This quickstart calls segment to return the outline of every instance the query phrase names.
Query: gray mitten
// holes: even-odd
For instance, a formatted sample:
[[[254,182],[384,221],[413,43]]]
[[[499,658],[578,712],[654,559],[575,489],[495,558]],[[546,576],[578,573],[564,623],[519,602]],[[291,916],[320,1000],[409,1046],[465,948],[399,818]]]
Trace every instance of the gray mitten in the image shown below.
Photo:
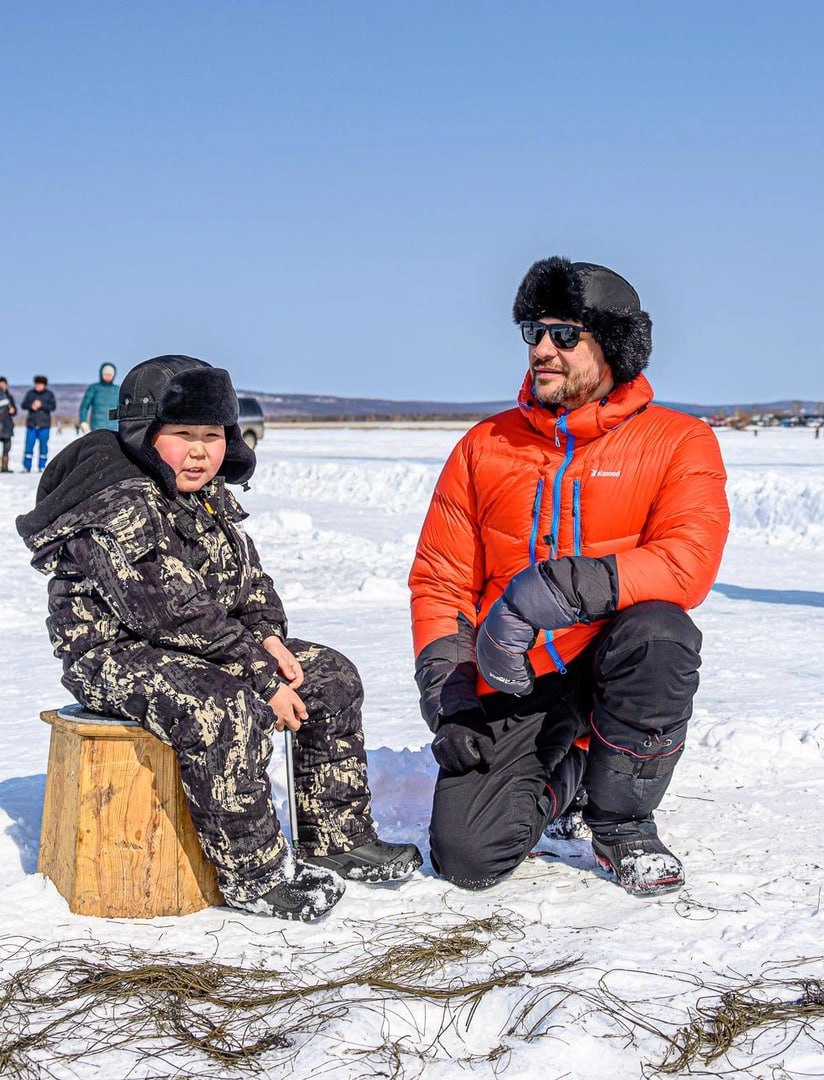
[[[579,612],[573,610],[563,593],[543,569],[545,564],[533,564],[513,577],[501,597],[495,602],[481,626],[476,641],[476,658],[479,670],[488,684],[501,692],[523,696],[532,690],[535,677],[526,655],[534,643],[539,629],[555,629],[573,624]]]

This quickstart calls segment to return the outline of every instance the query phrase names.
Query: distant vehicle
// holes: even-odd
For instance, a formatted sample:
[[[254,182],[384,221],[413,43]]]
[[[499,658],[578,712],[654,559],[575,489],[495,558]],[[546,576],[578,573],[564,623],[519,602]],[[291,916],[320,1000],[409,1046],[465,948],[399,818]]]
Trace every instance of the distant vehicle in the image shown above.
[[[247,396],[238,396],[239,416],[238,423],[243,439],[250,448],[254,449],[258,441],[263,438],[265,428],[263,410],[256,398]]]

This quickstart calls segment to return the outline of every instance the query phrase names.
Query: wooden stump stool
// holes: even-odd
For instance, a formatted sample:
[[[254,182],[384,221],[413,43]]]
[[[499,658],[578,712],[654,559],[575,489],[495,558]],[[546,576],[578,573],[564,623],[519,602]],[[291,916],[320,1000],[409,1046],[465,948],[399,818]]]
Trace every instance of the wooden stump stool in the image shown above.
[[[38,871],[52,880],[74,913],[107,917],[134,918],[188,914],[222,901],[214,869],[202,853],[180,782],[178,763],[173,750],[136,723],[93,714],[76,705],[41,713],[41,718],[52,727],[39,856]]]

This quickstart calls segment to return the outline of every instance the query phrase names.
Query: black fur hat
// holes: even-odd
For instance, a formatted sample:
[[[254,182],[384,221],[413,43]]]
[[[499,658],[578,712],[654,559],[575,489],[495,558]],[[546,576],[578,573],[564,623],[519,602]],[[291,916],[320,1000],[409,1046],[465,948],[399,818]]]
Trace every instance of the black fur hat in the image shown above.
[[[226,429],[226,454],[218,473],[229,483],[242,484],[253,475],[256,462],[254,453],[243,440],[238,423],[238,401],[229,373],[198,359],[184,356],[169,355],[156,357],[138,364],[128,372],[120,386],[118,408],[110,411],[110,418],[118,420],[118,438],[127,454],[142,468],[158,479],[167,494],[174,496],[177,490],[173,472],[153,447],[152,438],[163,424],[221,425]]]
[[[652,322],[648,313],[642,310],[637,292],[624,278],[608,268],[595,264],[580,262],[573,263],[562,257],[556,256],[534,263],[520,285],[513,307],[513,316],[516,323],[550,317],[577,321],[593,332],[611,369],[616,385],[631,381],[647,366],[652,348],[651,332]]]

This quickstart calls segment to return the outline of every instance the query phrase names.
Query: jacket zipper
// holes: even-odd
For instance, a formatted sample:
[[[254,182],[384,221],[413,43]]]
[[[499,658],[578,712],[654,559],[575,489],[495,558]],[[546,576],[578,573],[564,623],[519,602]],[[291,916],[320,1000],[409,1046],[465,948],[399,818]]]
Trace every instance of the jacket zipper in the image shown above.
[[[577,556],[581,554],[581,533],[580,496],[581,482],[577,478],[573,483],[573,554]]]
[[[556,445],[560,446],[559,429],[567,438],[564,459],[555,476],[553,487],[553,504],[551,528],[549,542],[550,549],[549,554],[550,559],[558,558],[558,540],[560,520],[561,491],[563,475],[571,460],[574,452],[574,437],[567,432],[567,414],[562,414],[557,420],[555,436]]]
[[[555,434],[555,446],[561,447],[559,432],[567,437],[564,458],[554,478],[551,530],[548,538],[550,559],[558,558],[558,540],[560,520],[561,491],[563,475],[571,460],[574,452],[574,436],[567,431],[567,414],[563,413],[557,418]],[[545,648],[559,673],[563,675],[567,673],[567,668],[553,642],[554,632],[550,630],[545,630]],[[536,559],[531,549],[531,561],[535,563]],[[538,520],[536,514],[533,522]]]
[[[537,560],[537,543],[539,524],[540,510],[544,485],[544,481],[542,477],[538,482],[533,505],[532,520],[532,525],[529,542],[529,553],[530,563],[535,563]]]

